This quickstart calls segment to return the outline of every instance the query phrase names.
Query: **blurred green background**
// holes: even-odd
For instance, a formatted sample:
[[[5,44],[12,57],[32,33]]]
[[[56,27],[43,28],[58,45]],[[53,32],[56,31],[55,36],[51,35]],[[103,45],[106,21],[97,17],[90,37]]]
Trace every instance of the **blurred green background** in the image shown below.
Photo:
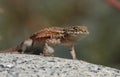
[[[62,27],[70,25],[87,25],[89,29],[90,33],[90,35],[83,39],[78,43],[75,46],[76,51],[78,59],[79,59],[93,63],[98,64],[100,64],[120,69],[120,11],[119,9],[114,7],[105,0],[0,0],[0,50],[2,50],[13,47],[17,45],[22,41],[27,38],[33,33],[41,29],[41,28],[55,26],[60,26]],[[55,54],[60,57],[71,58],[67,48],[65,47],[57,47]]]

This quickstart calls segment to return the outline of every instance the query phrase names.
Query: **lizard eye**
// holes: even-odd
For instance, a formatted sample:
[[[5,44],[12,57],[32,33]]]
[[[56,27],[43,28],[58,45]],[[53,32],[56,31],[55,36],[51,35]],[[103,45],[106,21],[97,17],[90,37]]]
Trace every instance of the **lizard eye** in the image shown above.
[[[76,31],[79,30],[75,27],[72,28]]]

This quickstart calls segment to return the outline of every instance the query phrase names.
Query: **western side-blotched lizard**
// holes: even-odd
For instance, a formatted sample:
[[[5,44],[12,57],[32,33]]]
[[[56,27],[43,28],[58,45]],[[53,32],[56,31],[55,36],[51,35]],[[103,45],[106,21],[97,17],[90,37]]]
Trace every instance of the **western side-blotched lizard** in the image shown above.
[[[61,44],[67,46],[70,50],[71,55],[73,59],[77,59],[76,56],[74,48],[74,44],[77,42],[83,37],[89,34],[88,28],[85,26],[79,26],[75,25],[77,26],[60,27],[52,27],[43,29],[35,33],[30,37],[26,40],[24,41],[19,45],[15,48],[15,50],[21,53],[25,53],[40,54],[46,56],[54,56],[54,50],[53,46],[59,44]]]

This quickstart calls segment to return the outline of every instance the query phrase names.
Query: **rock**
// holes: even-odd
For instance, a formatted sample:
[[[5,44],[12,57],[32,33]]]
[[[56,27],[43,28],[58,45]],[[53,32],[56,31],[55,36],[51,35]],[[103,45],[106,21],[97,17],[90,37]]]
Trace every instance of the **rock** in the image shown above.
[[[46,57],[35,55],[19,54],[15,54],[1,53],[0,56],[0,77],[120,77],[120,70],[114,69],[115,68],[106,67],[101,65],[97,65],[93,64],[78,60],[73,60],[60,58],[54,57]]]

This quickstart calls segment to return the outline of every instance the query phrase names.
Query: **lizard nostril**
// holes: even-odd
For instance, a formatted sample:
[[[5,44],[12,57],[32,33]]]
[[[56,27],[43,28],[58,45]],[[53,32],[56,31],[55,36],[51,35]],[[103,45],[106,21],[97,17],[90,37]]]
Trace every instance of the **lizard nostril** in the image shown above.
[[[87,31],[82,31],[85,32]]]

